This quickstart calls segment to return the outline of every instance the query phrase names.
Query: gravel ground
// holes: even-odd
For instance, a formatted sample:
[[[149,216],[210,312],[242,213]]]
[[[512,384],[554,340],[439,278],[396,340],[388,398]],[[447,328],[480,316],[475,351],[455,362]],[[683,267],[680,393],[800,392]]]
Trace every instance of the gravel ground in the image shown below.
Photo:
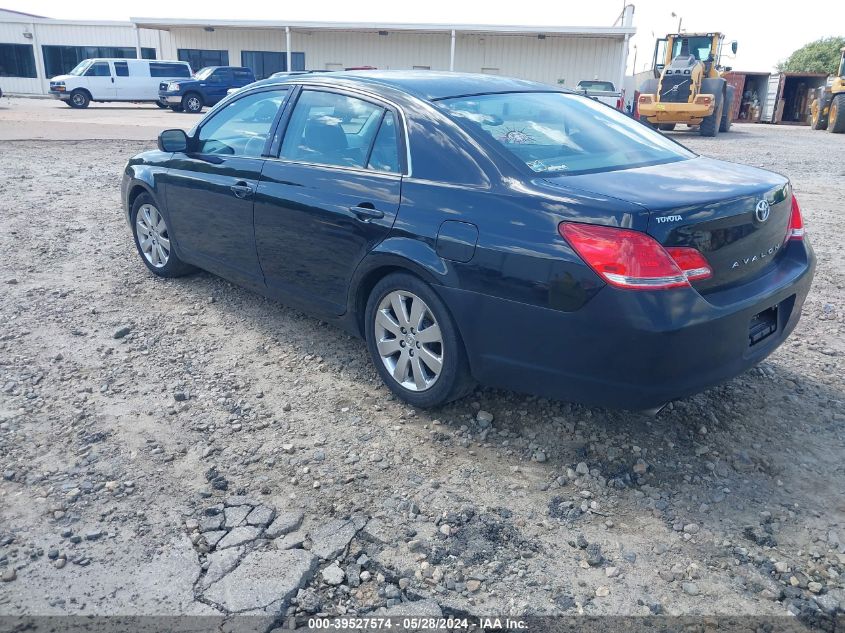
[[[363,343],[325,324],[203,273],[175,280],[157,279],[141,266],[120,208],[118,180],[125,159],[153,143],[113,140],[51,142],[4,141],[0,162],[0,509],[0,614],[262,614],[267,628],[313,613],[580,614],[792,614],[817,625],[845,609],[845,370],[841,189],[843,137],[802,128],[743,125],[714,140],[682,132],[672,136],[705,155],[776,169],[793,179],[820,266],[796,333],[764,363],[721,387],[669,405],[658,417],[584,407],[483,388],[440,411],[413,410],[392,397],[370,365]]]

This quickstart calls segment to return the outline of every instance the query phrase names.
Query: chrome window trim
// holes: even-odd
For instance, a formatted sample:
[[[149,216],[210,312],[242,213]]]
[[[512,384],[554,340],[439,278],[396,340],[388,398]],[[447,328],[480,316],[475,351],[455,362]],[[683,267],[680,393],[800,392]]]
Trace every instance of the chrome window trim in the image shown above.
[[[384,172],[363,168],[348,167],[286,160],[285,162],[320,166],[331,168],[336,167],[342,169],[357,170],[370,173],[390,174],[403,177],[411,177],[413,173],[407,119],[404,109],[393,101],[380,95],[372,93],[354,86],[341,85],[335,86],[319,83],[300,81],[289,81],[277,85],[299,86],[303,89],[316,89],[337,94],[342,94],[346,92],[352,93],[367,100],[381,102],[399,113],[403,130],[406,158],[406,170],[400,173]],[[284,160],[279,157],[266,157],[269,159]]]

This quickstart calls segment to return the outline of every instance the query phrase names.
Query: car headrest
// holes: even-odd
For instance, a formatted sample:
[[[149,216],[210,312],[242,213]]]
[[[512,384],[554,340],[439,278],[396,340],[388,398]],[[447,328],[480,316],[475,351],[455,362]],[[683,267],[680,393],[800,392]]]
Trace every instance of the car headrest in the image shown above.
[[[336,120],[325,117],[310,119],[307,121],[304,133],[304,145],[314,151],[321,153],[326,153],[344,150],[348,148],[347,138],[341,126]]]

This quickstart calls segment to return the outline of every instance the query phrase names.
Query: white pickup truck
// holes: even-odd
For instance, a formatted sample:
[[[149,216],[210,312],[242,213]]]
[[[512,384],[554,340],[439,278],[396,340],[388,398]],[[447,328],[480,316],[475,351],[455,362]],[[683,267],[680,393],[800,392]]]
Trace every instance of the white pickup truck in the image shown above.
[[[577,83],[576,90],[591,98],[604,103],[618,110],[622,111],[624,107],[624,101],[623,94],[616,90],[612,82],[599,80],[582,80]]]

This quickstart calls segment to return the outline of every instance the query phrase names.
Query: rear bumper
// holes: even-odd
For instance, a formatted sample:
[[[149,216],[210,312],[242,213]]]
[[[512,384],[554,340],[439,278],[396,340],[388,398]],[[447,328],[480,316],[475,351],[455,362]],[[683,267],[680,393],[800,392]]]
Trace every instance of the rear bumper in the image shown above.
[[[655,123],[683,122],[700,123],[702,119],[712,114],[714,110],[713,102],[707,105],[702,105],[691,103],[655,102],[654,100],[650,103],[639,103],[638,108],[639,114],[648,118],[650,122]]]
[[[467,349],[474,376],[482,383],[584,404],[632,409],[646,409],[693,394],[734,377],[763,360],[781,344],[795,328],[815,270],[815,258],[808,242],[791,242],[778,266],[751,282],[704,297],[692,288],[655,292],[635,292],[606,287],[577,312],[559,312],[447,287],[438,288],[456,319]],[[749,345],[749,328],[752,316],[778,305],[777,330],[757,344]]]

